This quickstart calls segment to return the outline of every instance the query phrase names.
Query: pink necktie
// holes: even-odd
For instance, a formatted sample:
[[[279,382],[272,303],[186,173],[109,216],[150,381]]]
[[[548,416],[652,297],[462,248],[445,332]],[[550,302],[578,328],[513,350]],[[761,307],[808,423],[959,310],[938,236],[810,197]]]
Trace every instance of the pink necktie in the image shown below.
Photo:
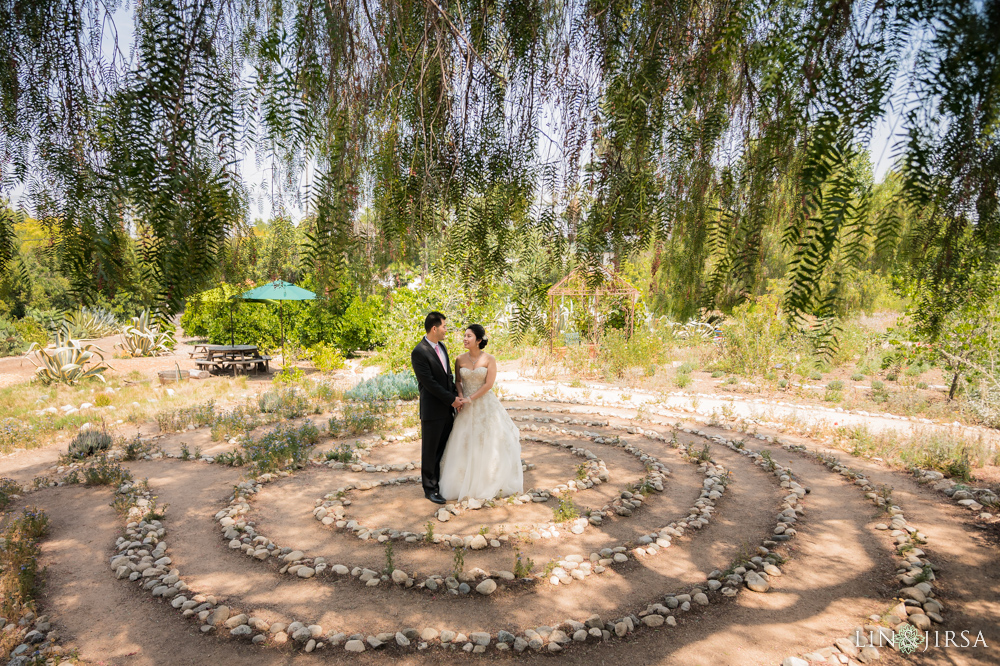
[[[441,345],[436,345],[435,348],[440,361],[447,375],[448,369],[447,364],[445,360],[444,354],[440,346]]]

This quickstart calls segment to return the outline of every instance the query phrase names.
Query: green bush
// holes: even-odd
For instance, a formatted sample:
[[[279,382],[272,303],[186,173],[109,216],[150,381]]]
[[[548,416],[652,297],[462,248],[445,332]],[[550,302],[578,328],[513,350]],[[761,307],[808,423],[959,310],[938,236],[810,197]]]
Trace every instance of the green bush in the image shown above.
[[[411,371],[395,372],[384,373],[372,378],[364,380],[354,387],[344,393],[345,399],[362,402],[373,402],[391,400],[413,400],[419,397],[419,387],[415,377]]]
[[[765,376],[786,353],[784,346],[787,330],[785,319],[775,296],[766,296],[756,301],[746,303],[737,307],[722,330],[723,343],[721,364],[728,371],[750,377]]]
[[[310,422],[296,428],[286,425],[281,425],[257,440],[245,440],[242,445],[244,459],[253,466],[256,474],[278,471],[290,465],[304,464],[309,458],[309,448],[319,442],[319,430]]]
[[[311,359],[315,367],[323,372],[327,372],[343,368],[345,364],[345,360],[342,354],[334,347],[322,342],[320,342],[310,348]]]
[[[844,386],[843,381],[839,380],[833,380],[826,384],[826,388],[831,391],[839,391],[843,390]]]
[[[0,477],[0,511],[4,511],[13,501],[13,496],[19,496],[22,492],[21,486],[16,482],[9,478]]]
[[[5,452],[9,451],[15,448],[27,448],[34,440],[36,436],[36,430],[27,423],[13,417],[6,417],[0,421],[0,451]]]
[[[724,372],[720,370],[716,370],[711,373],[711,377],[714,378],[718,378],[724,376]]]
[[[213,399],[206,402],[175,410],[159,412],[155,418],[161,431],[165,433],[183,430],[192,424],[198,427],[213,424],[215,417],[215,405]]]
[[[277,387],[262,393],[258,398],[258,407],[261,413],[276,415],[287,419],[296,418],[316,411],[309,399],[302,390],[294,386]]]
[[[674,383],[677,387],[682,389],[687,387],[691,384],[692,380],[691,375],[689,374],[678,371],[674,378]]]
[[[330,434],[335,436],[356,435],[379,430],[384,426],[386,419],[385,413],[390,407],[385,403],[369,402],[362,405],[347,404],[343,407],[341,417],[333,416],[329,419],[328,426]]]
[[[859,373],[855,373],[851,375],[850,379],[853,381],[863,381],[865,377],[863,374]]]
[[[67,453],[69,457],[77,459],[84,459],[111,448],[113,441],[112,436],[103,430],[98,430],[90,429],[79,433],[73,438],[69,445]]]

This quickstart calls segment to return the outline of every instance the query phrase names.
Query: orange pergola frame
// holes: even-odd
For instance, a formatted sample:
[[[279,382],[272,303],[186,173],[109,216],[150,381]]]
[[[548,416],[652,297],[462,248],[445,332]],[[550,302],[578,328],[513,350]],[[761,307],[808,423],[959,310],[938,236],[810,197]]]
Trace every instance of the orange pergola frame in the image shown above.
[[[593,313],[597,312],[602,301],[610,298],[625,297],[628,303],[627,320],[626,326],[630,337],[633,333],[636,306],[641,297],[640,292],[621,276],[605,267],[596,269],[597,275],[593,273],[589,274],[578,266],[555,285],[548,290],[549,305],[548,322],[550,350],[554,349],[554,342],[561,329],[560,318],[557,314],[556,300],[577,299]],[[590,287],[596,281],[596,286]]]

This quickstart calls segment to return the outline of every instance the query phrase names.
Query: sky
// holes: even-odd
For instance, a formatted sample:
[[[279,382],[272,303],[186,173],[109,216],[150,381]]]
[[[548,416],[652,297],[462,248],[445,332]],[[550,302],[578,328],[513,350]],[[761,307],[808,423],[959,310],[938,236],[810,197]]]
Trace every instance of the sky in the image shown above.
[[[272,162],[268,155],[258,155],[252,147],[244,154],[241,164],[241,174],[250,191],[250,219],[269,219],[271,215],[270,189]],[[870,148],[876,182],[881,182],[893,163],[893,145],[898,138],[893,138],[899,129],[899,109],[889,108],[874,128]],[[119,49],[128,57],[134,40],[132,13],[130,8],[120,7],[112,14],[113,24],[117,28]],[[561,149],[540,133],[538,151],[540,159],[544,161],[558,159]],[[308,212],[287,197],[285,201],[285,211],[296,223]],[[101,46],[107,58],[114,48],[113,33],[109,24],[105,29]],[[23,196],[23,188],[17,188],[11,194],[11,203],[17,208]],[[313,165],[310,165],[300,179],[300,187],[306,186],[313,175]]]

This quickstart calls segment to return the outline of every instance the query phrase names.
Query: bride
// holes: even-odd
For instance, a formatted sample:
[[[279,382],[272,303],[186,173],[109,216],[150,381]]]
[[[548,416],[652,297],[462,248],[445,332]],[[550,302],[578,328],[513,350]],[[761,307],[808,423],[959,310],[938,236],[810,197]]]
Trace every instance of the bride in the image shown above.
[[[491,390],[496,379],[497,365],[494,357],[482,351],[488,342],[483,326],[474,323],[465,330],[463,344],[467,351],[456,359],[456,374],[458,393],[465,403],[457,415],[441,462],[440,491],[444,498],[455,501],[470,498],[483,500],[523,492],[523,478],[519,432],[504,408]]]

